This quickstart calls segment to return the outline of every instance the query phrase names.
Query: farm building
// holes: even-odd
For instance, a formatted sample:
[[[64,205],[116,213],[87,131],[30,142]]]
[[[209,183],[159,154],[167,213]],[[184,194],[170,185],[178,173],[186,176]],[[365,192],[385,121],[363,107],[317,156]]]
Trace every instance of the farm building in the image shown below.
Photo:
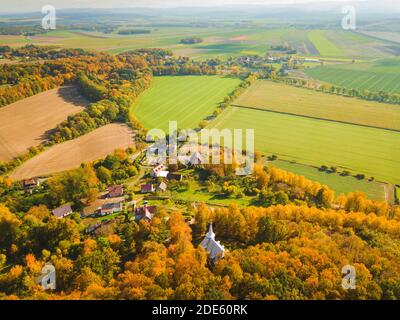
[[[212,224],[210,224],[209,230],[206,236],[200,244],[208,253],[211,260],[214,261],[218,260],[224,257],[225,250],[224,246],[220,244],[220,242],[215,240],[215,234],[213,231]]]
[[[108,192],[107,197],[109,198],[113,198],[122,197],[124,194],[124,189],[122,185],[116,185],[108,188]]]
[[[71,206],[66,204],[53,210],[52,212],[54,216],[55,216],[59,219],[66,217],[72,214],[73,212]]]
[[[155,206],[148,206],[146,202],[142,207],[137,208],[135,211],[135,221],[138,222],[143,219],[149,221],[151,221],[157,209],[157,207]]]
[[[142,185],[141,186],[141,193],[151,193],[155,192],[155,188],[153,184],[144,184]]]
[[[115,202],[111,203],[107,203],[103,205],[102,206],[99,213],[100,216],[104,216],[119,212],[121,212],[123,208],[123,203],[121,202]]]

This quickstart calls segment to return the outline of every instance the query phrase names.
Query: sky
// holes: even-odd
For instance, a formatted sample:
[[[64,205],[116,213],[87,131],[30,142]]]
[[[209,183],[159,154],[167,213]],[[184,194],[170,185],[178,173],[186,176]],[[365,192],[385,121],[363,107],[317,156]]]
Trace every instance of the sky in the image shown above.
[[[11,12],[39,12],[44,5],[53,5],[56,9],[73,8],[117,8],[140,7],[154,7],[161,8],[166,7],[199,6],[203,6],[242,5],[246,4],[257,5],[286,4],[316,3],[337,2],[352,2],[348,0],[0,0],[0,12],[4,13]],[[352,0],[355,1],[378,1],[376,0]],[[400,1],[400,0],[383,0],[386,1]]]

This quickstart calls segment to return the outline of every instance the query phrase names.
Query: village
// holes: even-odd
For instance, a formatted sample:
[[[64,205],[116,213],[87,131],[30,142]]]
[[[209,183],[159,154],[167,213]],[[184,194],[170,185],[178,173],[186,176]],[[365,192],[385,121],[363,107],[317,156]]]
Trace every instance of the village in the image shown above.
[[[143,166],[146,171],[135,184],[128,184],[110,185],[104,191],[100,193],[96,200],[87,205],[79,212],[74,211],[72,204],[67,203],[51,210],[51,213],[58,219],[64,219],[75,213],[79,213],[80,217],[83,221],[87,221],[87,227],[85,231],[86,235],[94,235],[102,232],[102,229],[107,229],[118,216],[124,215],[128,216],[137,223],[143,222],[151,224],[154,217],[158,209],[157,203],[161,203],[170,197],[167,196],[169,185],[183,183],[186,175],[178,170],[175,172],[170,172],[167,166],[154,160],[148,161],[146,166]],[[209,229],[200,245],[208,252],[209,256],[210,262],[214,262],[224,257],[225,249],[223,245],[215,239],[215,234],[211,222]],[[32,195],[40,189],[42,183],[46,181],[44,177],[27,179],[22,182],[25,193]],[[194,152],[187,158],[189,167],[202,167],[204,160],[199,152]],[[187,222],[189,226],[194,224],[194,218],[188,217]],[[133,193],[128,194],[127,187],[130,191],[134,190]],[[133,157],[134,162],[137,157]]]

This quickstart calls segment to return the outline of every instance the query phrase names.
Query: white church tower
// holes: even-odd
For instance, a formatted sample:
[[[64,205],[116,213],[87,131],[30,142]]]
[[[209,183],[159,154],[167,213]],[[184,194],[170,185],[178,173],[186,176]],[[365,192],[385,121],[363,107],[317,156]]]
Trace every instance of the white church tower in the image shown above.
[[[206,235],[202,242],[200,244],[209,254],[209,258],[214,261],[218,260],[224,257],[225,250],[224,246],[220,244],[220,242],[215,240],[215,234],[213,231],[212,224],[211,222],[209,229],[209,230]]]

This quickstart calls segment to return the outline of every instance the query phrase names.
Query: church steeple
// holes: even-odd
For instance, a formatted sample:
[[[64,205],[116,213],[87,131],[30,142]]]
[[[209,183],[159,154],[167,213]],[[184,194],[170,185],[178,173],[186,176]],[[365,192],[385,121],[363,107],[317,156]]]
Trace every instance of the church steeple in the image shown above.
[[[206,234],[206,238],[213,239],[214,241],[215,237],[215,233],[213,231],[212,224],[211,222],[208,233]]]

